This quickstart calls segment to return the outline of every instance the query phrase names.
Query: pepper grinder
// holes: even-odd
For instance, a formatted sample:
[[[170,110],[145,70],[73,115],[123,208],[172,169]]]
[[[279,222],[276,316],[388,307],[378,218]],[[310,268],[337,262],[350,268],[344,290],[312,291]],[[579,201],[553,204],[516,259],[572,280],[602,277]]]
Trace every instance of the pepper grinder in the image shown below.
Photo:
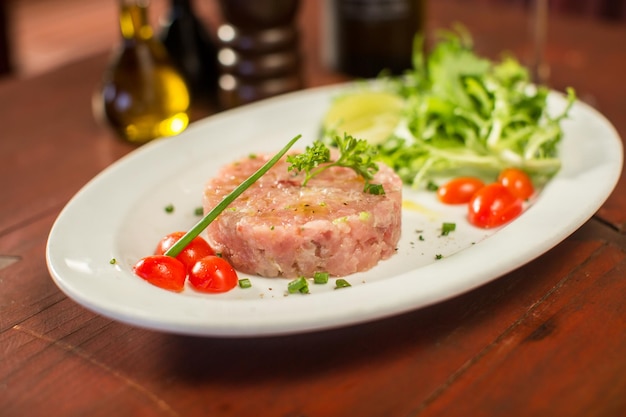
[[[218,85],[218,94],[221,107],[228,109],[272,96],[297,90],[303,87],[301,72],[301,58],[299,48],[299,33],[295,19],[299,8],[299,0],[218,0],[225,23],[219,27],[217,32],[218,44],[218,66],[220,70]]]

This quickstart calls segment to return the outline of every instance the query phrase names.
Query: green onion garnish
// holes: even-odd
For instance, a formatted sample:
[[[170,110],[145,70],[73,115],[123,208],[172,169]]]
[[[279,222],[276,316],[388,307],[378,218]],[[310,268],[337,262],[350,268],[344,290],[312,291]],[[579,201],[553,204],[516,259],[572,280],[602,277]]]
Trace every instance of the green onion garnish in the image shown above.
[[[441,235],[443,236],[447,236],[448,234],[456,229],[456,224],[454,223],[450,223],[444,222],[442,225],[442,230]]]
[[[316,272],[314,275],[313,279],[315,284],[324,284],[328,283],[329,278],[329,274],[325,272]]]
[[[248,288],[252,287],[251,281],[247,278],[242,278],[244,279],[239,279],[238,284],[240,288]]]
[[[337,278],[335,285],[335,289],[342,288],[351,287],[351,284],[347,281],[344,279],[339,278],[338,280]]]
[[[445,223],[441,225],[441,236],[449,236],[447,235],[451,232],[454,232],[456,229],[456,223]]]
[[[289,282],[287,288],[289,293],[291,294],[298,293],[302,293],[304,294],[309,293],[308,283],[305,277],[299,277],[298,278],[294,280]]]

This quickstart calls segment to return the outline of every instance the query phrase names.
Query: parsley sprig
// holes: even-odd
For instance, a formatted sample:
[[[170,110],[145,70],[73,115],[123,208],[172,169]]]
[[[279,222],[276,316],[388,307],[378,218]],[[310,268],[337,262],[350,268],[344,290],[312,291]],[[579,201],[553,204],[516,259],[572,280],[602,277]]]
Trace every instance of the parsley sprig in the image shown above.
[[[305,177],[301,186],[306,186],[309,180],[332,167],[343,167],[351,169],[365,180],[364,192],[376,195],[384,195],[384,190],[381,184],[372,184],[371,181],[379,170],[379,166],[375,161],[376,149],[365,140],[355,138],[345,132],[343,137],[337,135],[333,141],[339,152],[337,159],[333,160],[330,149],[321,141],[317,140],[311,145],[306,147],[305,152],[287,157],[289,171],[304,172]]]

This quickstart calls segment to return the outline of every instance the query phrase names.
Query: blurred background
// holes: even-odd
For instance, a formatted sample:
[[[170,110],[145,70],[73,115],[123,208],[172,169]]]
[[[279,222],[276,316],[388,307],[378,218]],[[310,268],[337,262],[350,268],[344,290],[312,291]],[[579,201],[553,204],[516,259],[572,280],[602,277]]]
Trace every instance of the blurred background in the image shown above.
[[[116,0],[0,0],[0,37],[0,72],[12,74],[19,77],[33,76],[77,59],[111,49],[119,40],[119,35],[117,23],[118,4]],[[550,13],[563,13],[579,15],[588,18],[597,18],[613,21],[617,24],[626,24],[626,0],[549,0]],[[193,4],[198,15],[205,19],[212,27],[219,18],[216,14],[216,0],[194,0]],[[162,19],[169,6],[169,0],[152,0],[150,8],[151,19],[155,25]],[[521,7],[529,7],[532,0],[430,0],[434,1],[455,1],[485,3],[507,3]],[[303,0],[303,3],[320,1],[322,0]]]

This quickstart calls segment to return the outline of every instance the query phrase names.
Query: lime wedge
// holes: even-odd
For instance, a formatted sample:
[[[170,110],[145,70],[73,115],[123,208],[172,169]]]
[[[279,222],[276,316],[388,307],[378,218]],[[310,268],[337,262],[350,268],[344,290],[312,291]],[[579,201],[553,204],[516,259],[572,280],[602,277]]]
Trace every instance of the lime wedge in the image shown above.
[[[338,98],[333,101],[323,120],[323,129],[334,131],[339,134],[347,133],[358,139],[364,139],[373,144],[378,144],[383,142],[391,135],[398,125],[401,119],[404,106],[404,100],[396,94],[382,91],[367,91],[362,91],[349,93]]]

